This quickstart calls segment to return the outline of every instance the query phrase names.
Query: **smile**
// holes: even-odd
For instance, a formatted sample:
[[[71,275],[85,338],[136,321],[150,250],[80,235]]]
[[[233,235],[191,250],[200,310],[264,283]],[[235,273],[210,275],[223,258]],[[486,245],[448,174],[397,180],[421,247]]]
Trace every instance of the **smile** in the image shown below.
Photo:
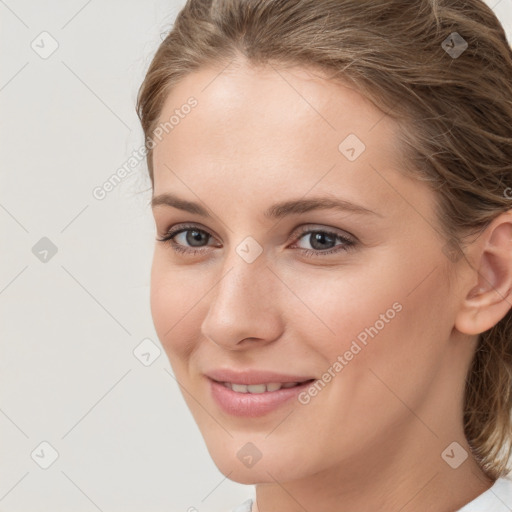
[[[314,380],[282,382],[271,382],[265,383],[243,384],[226,381],[217,381],[209,378],[210,395],[215,403],[226,413],[233,416],[246,417],[257,417],[266,415],[287,404],[290,406],[297,403],[297,396],[307,388]]]
[[[268,392],[273,392],[277,391],[282,388],[291,388],[299,385],[304,383],[295,382],[275,383],[268,383],[248,385],[226,382],[222,382],[223,385],[233,391],[240,393],[251,393],[258,394]]]

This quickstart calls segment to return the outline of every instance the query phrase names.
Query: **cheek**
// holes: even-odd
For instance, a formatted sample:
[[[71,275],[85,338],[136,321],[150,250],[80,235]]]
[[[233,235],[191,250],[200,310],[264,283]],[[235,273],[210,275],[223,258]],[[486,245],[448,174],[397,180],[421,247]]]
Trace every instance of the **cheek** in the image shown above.
[[[422,403],[445,355],[452,324],[448,290],[440,272],[434,272],[425,279],[434,265],[429,265],[408,268],[407,274],[403,268],[395,273],[387,267],[386,281],[382,280],[367,293],[361,292],[366,298],[362,301],[357,297],[343,305],[346,322],[340,316],[335,327],[342,340],[336,354],[346,354],[353,358],[344,369],[344,393],[348,393],[356,410],[361,409],[359,414],[368,414],[384,418],[398,417],[403,413],[407,414],[402,401],[414,410]],[[350,355],[354,350],[354,342],[361,350],[355,355]],[[395,392],[400,399],[393,397]],[[347,335],[343,334],[344,325]]]
[[[292,324],[303,333],[302,339],[307,341],[313,351],[320,356],[326,371],[331,367],[331,373],[342,374],[361,389],[361,382],[366,381],[371,387],[377,378],[368,370],[372,369],[387,382],[400,386],[405,378],[414,381],[428,380],[430,373],[434,373],[452,328],[447,283],[439,271],[431,272],[436,265],[433,257],[420,260],[419,255],[407,261],[390,253],[386,259],[385,254],[371,265],[366,265],[341,272],[325,272],[323,276],[290,278],[291,288],[307,307],[297,303]],[[302,314],[298,315],[297,307],[301,308]]]
[[[407,276],[398,270],[395,277],[390,262],[381,258],[380,264],[374,261],[371,265],[356,263],[331,270],[288,273],[284,278],[299,300],[292,297],[294,307],[288,312],[292,314],[288,319],[291,325],[299,327],[298,321],[302,324],[303,338],[316,346],[319,352],[331,359],[349,349],[352,340],[359,340],[362,347],[370,339],[381,336],[402,314],[403,305],[407,300],[406,295],[412,286],[408,284],[414,281],[414,276]]]
[[[160,341],[166,352],[171,363],[177,358],[185,358],[194,348],[194,341],[197,337],[197,326],[201,324],[197,318],[201,308],[201,301],[209,289],[197,272],[197,279],[191,280],[191,272],[170,265],[165,256],[165,251],[155,249],[151,271],[150,304],[153,322]]]

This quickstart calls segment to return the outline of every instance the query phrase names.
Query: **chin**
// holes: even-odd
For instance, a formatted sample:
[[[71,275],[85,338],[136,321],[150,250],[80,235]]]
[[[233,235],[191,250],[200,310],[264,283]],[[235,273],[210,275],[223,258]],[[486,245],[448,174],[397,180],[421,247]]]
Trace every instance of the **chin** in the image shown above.
[[[242,484],[247,485],[252,485],[264,483],[271,483],[275,481],[269,476],[269,474],[260,470],[256,474],[254,469],[237,469],[228,474],[223,473],[226,477],[232,481]],[[269,472],[273,475],[272,471]]]
[[[249,450],[241,451],[237,443],[232,440],[224,443],[217,439],[207,444],[207,448],[214,463],[221,473],[229,479],[242,484],[252,484],[266,480],[271,481],[270,477],[266,470],[272,473],[272,465],[269,460],[263,461],[263,456],[258,460],[254,450]],[[251,451],[255,453],[251,455]]]
[[[304,468],[301,463],[296,460],[296,456],[287,457],[285,453],[280,453],[275,447],[267,446],[266,450],[261,446],[261,453],[246,440],[239,443],[232,439],[226,443],[216,439],[207,444],[207,448],[214,463],[221,473],[231,480],[241,484],[250,485],[264,483],[274,483],[276,479],[284,481],[301,478]]]

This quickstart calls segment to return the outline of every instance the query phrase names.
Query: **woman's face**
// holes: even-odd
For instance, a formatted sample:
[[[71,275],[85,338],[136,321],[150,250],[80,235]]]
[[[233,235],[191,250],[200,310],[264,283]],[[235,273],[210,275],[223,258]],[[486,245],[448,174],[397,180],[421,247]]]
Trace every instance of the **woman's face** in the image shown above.
[[[453,329],[457,303],[456,282],[445,277],[451,262],[434,215],[434,195],[424,184],[401,173],[404,165],[398,149],[394,122],[353,89],[326,81],[304,69],[254,68],[233,64],[227,68],[204,69],[187,76],[172,90],[161,113],[161,123],[169,121],[154,150],[154,214],[158,239],[170,231],[184,229],[172,239],[180,252],[168,241],[156,241],[151,278],[151,307],[155,327],[186,401],[202,433],[214,462],[231,479],[245,483],[288,481],[336,467],[347,469],[349,475],[381,468],[396,456],[407,467],[402,457],[424,457],[429,448],[438,464],[445,465],[440,453],[452,440],[463,444],[460,417],[463,383],[474,346]],[[237,383],[232,390],[221,382]]]

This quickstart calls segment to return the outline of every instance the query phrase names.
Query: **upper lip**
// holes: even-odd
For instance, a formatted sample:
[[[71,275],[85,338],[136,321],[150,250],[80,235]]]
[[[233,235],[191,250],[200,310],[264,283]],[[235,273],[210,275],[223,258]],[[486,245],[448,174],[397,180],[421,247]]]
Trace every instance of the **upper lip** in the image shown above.
[[[290,375],[282,374],[270,371],[260,370],[252,370],[238,371],[220,368],[206,372],[205,375],[211,379],[220,382],[226,382],[246,385],[265,384],[271,383],[302,382],[315,379],[314,377],[308,376]]]

